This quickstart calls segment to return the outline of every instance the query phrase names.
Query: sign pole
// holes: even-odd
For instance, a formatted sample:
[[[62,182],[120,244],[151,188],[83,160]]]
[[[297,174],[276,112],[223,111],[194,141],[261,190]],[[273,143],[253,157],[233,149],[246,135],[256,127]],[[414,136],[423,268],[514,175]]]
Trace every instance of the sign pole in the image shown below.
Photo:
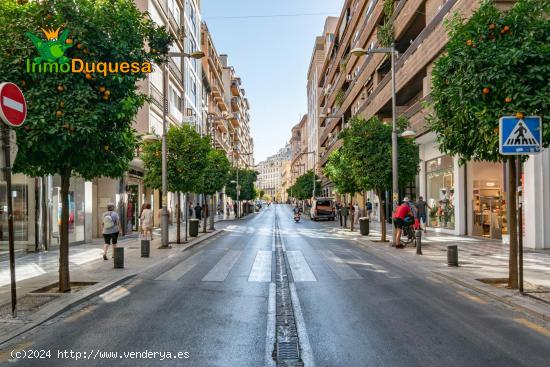
[[[9,263],[10,267],[11,289],[11,296],[12,316],[14,319],[17,315],[16,305],[17,301],[16,292],[15,267],[14,240],[13,208],[12,203],[11,161],[10,158],[10,130],[8,126],[2,123],[2,137],[4,153],[4,167],[3,167],[7,190],[8,223]]]
[[[518,284],[520,294],[523,294],[524,290],[523,275],[523,210],[522,208],[523,204],[522,191],[523,187],[522,170],[522,157],[518,155],[517,159],[518,169],[517,169],[519,180],[518,189]]]

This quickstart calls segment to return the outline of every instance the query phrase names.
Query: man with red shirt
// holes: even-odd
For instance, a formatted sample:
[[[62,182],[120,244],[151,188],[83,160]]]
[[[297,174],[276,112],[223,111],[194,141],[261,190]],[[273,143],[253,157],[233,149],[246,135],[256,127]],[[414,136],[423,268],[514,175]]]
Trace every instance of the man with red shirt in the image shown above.
[[[394,227],[396,231],[395,242],[395,248],[401,248],[403,247],[400,242],[402,231],[405,221],[405,217],[410,214],[411,214],[411,210],[408,204],[409,198],[405,197],[402,204],[397,207],[394,213],[393,217]]]

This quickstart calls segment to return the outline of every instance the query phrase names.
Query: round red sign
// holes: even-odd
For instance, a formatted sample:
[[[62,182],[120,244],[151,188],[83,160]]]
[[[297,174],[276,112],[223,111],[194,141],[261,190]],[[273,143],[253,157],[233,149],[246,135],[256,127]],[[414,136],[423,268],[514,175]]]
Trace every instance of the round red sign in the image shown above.
[[[23,94],[16,84],[8,82],[0,83],[0,119],[10,126],[15,127],[21,126],[25,120],[27,111],[27,106]]]

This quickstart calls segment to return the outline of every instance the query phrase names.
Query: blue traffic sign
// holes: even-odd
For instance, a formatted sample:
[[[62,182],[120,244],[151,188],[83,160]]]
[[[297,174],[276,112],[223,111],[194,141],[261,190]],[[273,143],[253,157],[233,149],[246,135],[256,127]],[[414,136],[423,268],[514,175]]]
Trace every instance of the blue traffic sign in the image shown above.
[[[535,116],[531,116],[522,118],[518,118],[514,116],[506,116],[499,119],[499,136],[500,154],[505,155],[513,155],[536,154],[541,152],[542,140],[542,122],[541,117]]]

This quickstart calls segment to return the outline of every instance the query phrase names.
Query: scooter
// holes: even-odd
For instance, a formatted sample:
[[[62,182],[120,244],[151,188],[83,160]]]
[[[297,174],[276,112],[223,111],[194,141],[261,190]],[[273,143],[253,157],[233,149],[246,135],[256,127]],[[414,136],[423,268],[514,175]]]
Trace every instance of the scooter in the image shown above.
[[[300,222],[301,218],[301,216],[299,212],[298,212],[294,214],[294,219],[296,223]]]

